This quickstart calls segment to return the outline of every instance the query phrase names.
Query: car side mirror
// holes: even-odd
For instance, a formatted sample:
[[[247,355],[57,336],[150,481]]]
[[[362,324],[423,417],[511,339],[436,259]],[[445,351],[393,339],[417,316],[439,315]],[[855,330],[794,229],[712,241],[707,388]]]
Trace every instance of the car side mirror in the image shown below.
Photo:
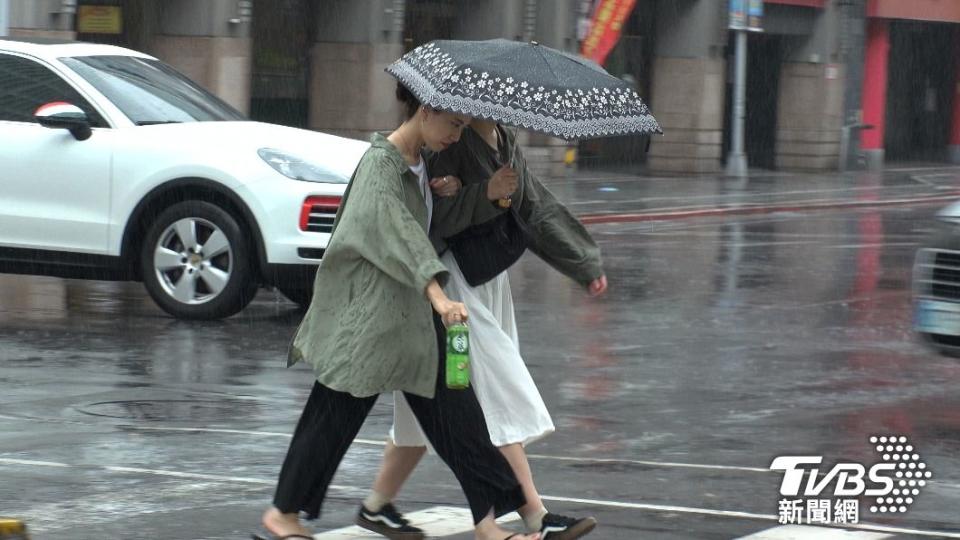
[[[79,141],[83,141],[91,137],[92,133],[89,119],[84,111],[78,107],[66,102],[53,102],[40,106],[33,115],[41,126],[53,129],[66,129]]]

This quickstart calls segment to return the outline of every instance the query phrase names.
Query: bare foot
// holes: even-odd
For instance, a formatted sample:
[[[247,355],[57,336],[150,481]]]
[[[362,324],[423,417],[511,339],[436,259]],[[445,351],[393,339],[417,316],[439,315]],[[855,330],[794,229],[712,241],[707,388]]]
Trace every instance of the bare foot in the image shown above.
[[[282,513],[275,507],[271,507],[262,515],[262,524],[273,536],[282,537],[289,535],[303,535],[307,537],[312,537],[312,533],[301,525],[297,513],[286,514]]]

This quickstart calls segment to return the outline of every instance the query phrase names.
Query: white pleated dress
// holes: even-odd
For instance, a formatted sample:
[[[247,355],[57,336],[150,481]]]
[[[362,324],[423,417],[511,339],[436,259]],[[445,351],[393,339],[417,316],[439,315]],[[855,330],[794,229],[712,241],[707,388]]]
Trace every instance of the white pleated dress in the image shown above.
[[[526,445],[555,431],[554,425],[541,396],[520,354],[513,304],[508,275],[506,271],[490,281],[477,287],[471,287],[464,278],[452,254],[448,251],[441,259],[449,270],[450,278],[444,290],[450,299],[464,303],[469,314],[471,377],[471,385],[483,410],[491,440],[497,447],[517,443]],[[397,446],[428,446],[425,436],[401,392],[394,392],[394,424],[390,432],[392,439]]]

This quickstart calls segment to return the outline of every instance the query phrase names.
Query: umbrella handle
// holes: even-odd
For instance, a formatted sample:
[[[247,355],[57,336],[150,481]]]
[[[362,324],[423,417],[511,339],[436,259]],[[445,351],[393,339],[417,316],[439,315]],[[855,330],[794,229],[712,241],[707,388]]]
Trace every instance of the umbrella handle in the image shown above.
[[[515,163],[516,150],[518,145],[517,140],[519,132],[519,128],[515,127],[514,132],[514,141],[511,150],[509,161],[509,166],[514,169]]]
[[[514,168],[515,164],[515,160],[517,145],[517,137],[519,132],[519,128],[515,127],[514,132],[514,140],[513,144],[511,148],[510,156],[508,164],[509,164],[510,168]],[[509,197],[505,198],[498,199],[498,206],[503,209],[511,208],[512,204],[512,199]]]

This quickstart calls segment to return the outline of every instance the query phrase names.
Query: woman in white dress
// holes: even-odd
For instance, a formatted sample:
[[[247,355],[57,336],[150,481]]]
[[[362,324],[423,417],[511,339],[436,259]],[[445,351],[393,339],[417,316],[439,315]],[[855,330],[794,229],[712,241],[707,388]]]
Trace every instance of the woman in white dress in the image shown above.
[[[508,275],[505,271],[478,286],[470,286],[460,266],[475,263],[458,259],[448,244],[468,229],[487,223],[508,211],[500,200],[508,200],[525,224],[527,247],[555,268],[587,288],[593,297],[605,293],[607,285],[601,264],[599,249],[581,223],[529,172],[511,133],[494,123],[475,119],[457,144],[430,159],[430,172],[435,198],[431,238],[451,276],[444,292],[453,300],[464,303],[471,314],[471,382],[483,410],[491,441],[501,450],[520,481],[527,503],[518,510],[529,532],[541,531],[541,538],[552,540],[571,540],[587,534],[597,525],[594,517],[574,518],[548,513],[535,487],[524,446],[553,432],[555,428],[541,396],[521,356]],[[364,527],[386,507],[394,520],[404,520],[391,502],[426,451],[427,442],[402,393],[395,393],[395,415],[381,470],[358,515],[357,523]],[[386,535],[398,539],[412,536]]]

